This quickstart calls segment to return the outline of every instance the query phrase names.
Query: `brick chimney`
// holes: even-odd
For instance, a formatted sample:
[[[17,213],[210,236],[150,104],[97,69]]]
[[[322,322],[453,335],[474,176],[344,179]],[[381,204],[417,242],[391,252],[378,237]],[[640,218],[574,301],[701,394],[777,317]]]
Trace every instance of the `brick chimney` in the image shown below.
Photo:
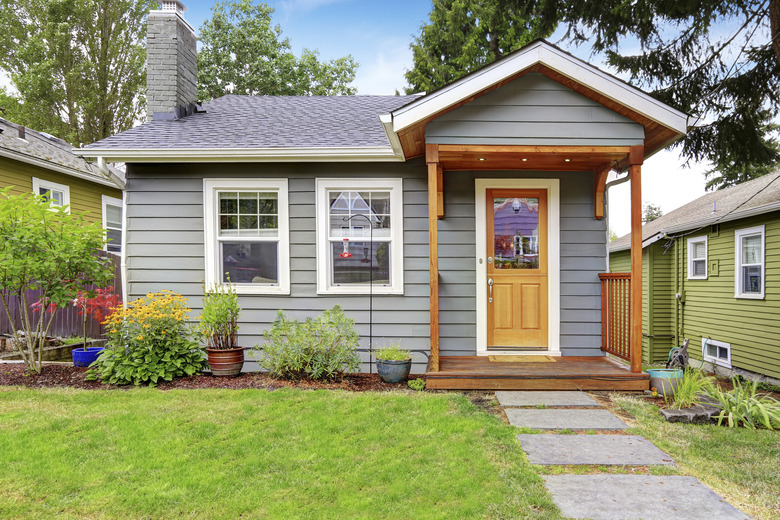
[[[185,117],[194,112],[197,98],[197,64],[196,37],[193,29],[183,17],[183,12],[186,8],[180,0],[162,0],[162,10],[153,10],[148,14],[147,32],[147,120],[170,120]]]

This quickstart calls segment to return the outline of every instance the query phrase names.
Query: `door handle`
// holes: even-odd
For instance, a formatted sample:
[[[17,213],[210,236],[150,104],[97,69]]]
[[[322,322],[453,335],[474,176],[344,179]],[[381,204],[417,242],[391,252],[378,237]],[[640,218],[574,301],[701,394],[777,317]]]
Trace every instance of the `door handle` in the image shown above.
[[[493,279],[491,278],[488,279],[489,293],[489,303],[492,303],[493,301],[492,295],[493,289]]]

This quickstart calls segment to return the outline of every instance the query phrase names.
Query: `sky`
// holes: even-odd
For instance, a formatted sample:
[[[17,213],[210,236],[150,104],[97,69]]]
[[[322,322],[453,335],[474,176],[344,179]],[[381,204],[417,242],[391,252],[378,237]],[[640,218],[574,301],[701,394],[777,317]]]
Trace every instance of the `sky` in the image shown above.
[[[427,21],[431,3],[424,0],[278,0],[266,2],[275,9],[274,23],[279,25],[298,55],[305,48],[319,51],[321,58],[326,60],[352,55],[359,64],[354,84],[359,94],[393,94],[406,86],[404,72],[412,67],[412,55],[409,45],[423,23]],[[685,170],[677,151],[661,151],[643,165],[643,201],[657,205],[666,213],[704,194],[704,175],[707,165],[695,164]],[[629,183],[610,189],[609,228],[620,236],[630,231]],[[188,10],[184,16],[196,31],[209,18],[213,0],[183,0]],[[604,64],[590,58],[587,48],[572,48],[560,43],[566,50],[605,69]],[[549,39],[553,43],[558,43],[559,36],[555,34]],[[0,85],[8,83],[0,76]]]

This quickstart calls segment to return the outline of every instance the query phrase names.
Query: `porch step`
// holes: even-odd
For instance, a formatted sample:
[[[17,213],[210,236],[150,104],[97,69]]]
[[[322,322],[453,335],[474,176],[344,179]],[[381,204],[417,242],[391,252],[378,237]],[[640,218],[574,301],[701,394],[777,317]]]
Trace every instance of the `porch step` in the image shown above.
[[[566,435],[544,434],[522,434],[517,437],[531,464],[546,465],[619,465],[632,466],[655,465],[674,465],[674,461],[665,453],[643,437],[631,435]]]
[[[542,477],[555,502],[565,517],[579,519],[607,520],[642,519],[649,520],[681,519],[692,520],[749,520],[748,516],[724,500],[692,476],[661,476],[600,474],[596,475],[548,475]]]
[[[628,425],[607,410],[601,409],[529,409],[509,408],[504,410],[511,425],[519,427],[547,430],[560,430],[564,429],[577,430],[622,430],[628,428]]]
[[[588,395],[580,391],[496,391],[495,395],[502,407],[524,407],[531,406],[564,407],[600,407],[599,403]]]

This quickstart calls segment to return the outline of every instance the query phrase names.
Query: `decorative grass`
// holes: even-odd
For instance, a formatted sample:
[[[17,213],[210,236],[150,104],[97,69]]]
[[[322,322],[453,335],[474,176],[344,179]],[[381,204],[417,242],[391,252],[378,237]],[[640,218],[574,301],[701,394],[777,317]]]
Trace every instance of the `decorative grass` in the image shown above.
[[[671,456],[679,464],[681,473],[694,476],[753,518],[763,520],[775,520],[780,518],[780,472],[777,465],[780,460],[780,435],[777,431],[763,430],[737,429],[714,425],[697,425],[666,422],[660,415],[657,407],[641,399],[614,394],[613,399],[616,406],[634,416],[638,425],[630,429],[631,433],[642,435]]]
[[[561,519],[539,477],[526,462],[515,438],[516,430],[478,409],[463,396],[415,393],[350,393],[337,391],[263,390],[162,391],[146,388],[124,391],[28,390],[0,388],[0,518],[29,519],[143,519],[325,518],[506,519],[512,518]]]

